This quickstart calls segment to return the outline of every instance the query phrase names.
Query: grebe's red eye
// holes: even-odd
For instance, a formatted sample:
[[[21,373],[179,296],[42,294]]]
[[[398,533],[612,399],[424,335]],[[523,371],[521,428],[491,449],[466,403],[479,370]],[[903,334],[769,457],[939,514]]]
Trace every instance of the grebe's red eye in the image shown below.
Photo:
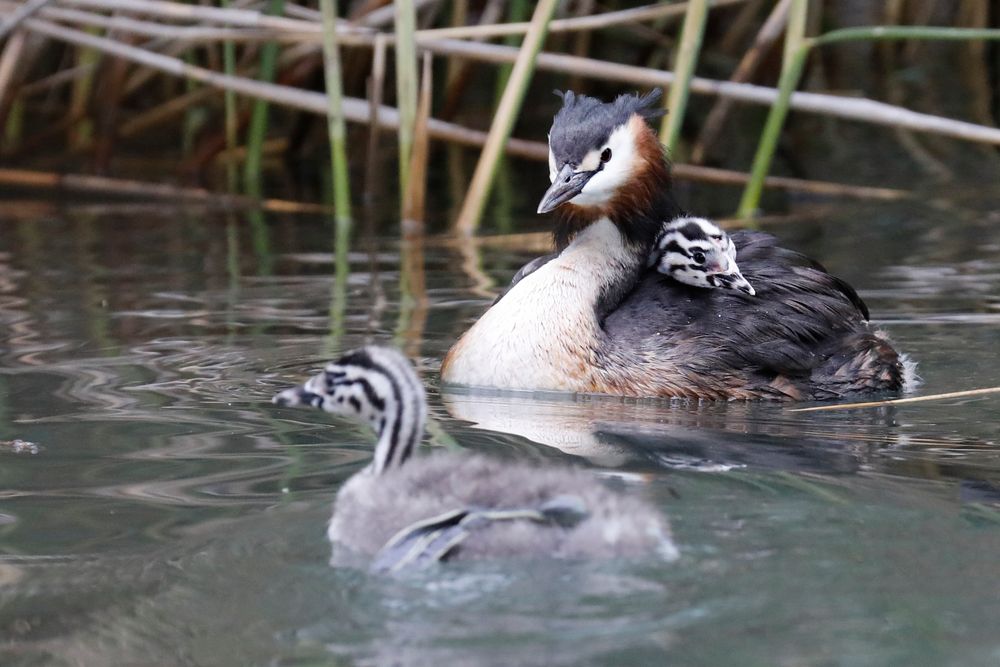
[[[610,160],[612,156],[612,152],[610,148],[605,148],[601,154],[600,159],[602,163],[606,163]]]

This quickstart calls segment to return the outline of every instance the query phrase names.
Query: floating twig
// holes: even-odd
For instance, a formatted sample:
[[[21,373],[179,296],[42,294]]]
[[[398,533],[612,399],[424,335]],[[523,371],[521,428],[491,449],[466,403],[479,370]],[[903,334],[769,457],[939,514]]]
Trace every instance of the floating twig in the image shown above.
[[[866,408],[917,403],[957,398],[962,398],[994,394],[1000,394],[1000,386],[996,387],[983,388],[915,397],[833,405],[791,409],[787,411],[799,413]]]

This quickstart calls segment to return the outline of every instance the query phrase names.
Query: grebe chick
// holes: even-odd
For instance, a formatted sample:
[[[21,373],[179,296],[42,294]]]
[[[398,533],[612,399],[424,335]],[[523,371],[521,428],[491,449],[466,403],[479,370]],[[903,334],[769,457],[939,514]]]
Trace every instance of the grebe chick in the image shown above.
[[[648,261],[649,266],[655,266],[658,271],[682,283],[698,287],[734,289],[752,295],[756,293],[754,289],[741,273],[736,262],[736,248],[731,238],[719,227],[705,218],[693,217],[680,217],[664,224],[655,242],[654,250]]]
[[[704,399],[750,399],[807,400],[832,399],[855,393],[901,390],[905,385],[904,360],[882,333],[869,328],[867,307],[850,286],[804,256],[781,247],[771,235],[743,230],[732,235],[742,273],[757,291],[753,300],[732,289],[698,289],[666,279],[647,263],[663,223],[683,214],[671,195],[669,171],[663,148],[647,119],[659,114],[659,90],[644,96],[623,95],[608,103],[568,91],[549,131],[549,187],[538,206],[538,213],[556,212],[554,256],[525,273],[452,347],[442,362],[441,377],[445,383],[486,387]]]
[[[302,385],[277,393],[272,402],[287,406],[309,406],[361,419],[378,432],[373,463],[344,482],[336,498],[327,536],[335,546],[333,562],[350,562],[352,554],[374,556],[373,568],[389,571],[440,560],[511,557],[598,558],[636,557],[652,554],[671,560],[677,555],[665,517],[641,500],[612,491],[585,470],[504,462],[483,456],[448,453],[413,456],[423,434],[426,409],[424,388],[411,365],[399,351],[378,347],[367,347],[348,353]],[[341,560],[338,547],[345,547],[348,551]]]

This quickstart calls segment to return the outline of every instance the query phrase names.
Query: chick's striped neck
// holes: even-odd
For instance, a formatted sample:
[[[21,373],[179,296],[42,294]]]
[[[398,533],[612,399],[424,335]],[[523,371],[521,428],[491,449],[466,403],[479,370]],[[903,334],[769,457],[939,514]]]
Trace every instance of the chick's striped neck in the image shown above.
[[[352,415],[371,425],[379,435],[371,470],[377,475],[404,464],[410,457],[420,441],[424,427],[426,404],[423,387],[406,358],[396,351],[382,348],[366,348],[349,354],[328,366],[326,370],[311,381],[314,386],[306,389],[324,395],[323,408],[329,412]]]

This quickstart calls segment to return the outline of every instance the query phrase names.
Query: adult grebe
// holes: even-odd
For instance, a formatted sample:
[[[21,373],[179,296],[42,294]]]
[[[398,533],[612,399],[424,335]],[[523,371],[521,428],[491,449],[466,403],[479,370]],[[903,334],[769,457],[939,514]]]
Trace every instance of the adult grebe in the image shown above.
[[[346,354],[304,384],[278,393],[273,400],[280,405],[305,405],[358,418],[372,426],[378,434],[373,463],[344,483],[337,495],[327,534],[331,542],[351,550],[341,559],[334,551],[334,562],[350,562],[352,554],[375,555],[374,569],[391,570],[440,560],[509,557],[596,558],[635,557],[650,554],[669,559],[677,557],[666,519],[641,500],[614,492],[584,470],[510,463],[480,456],[448,453],[411,457],[423,434],[426,407],[424,388],[409,362],[400,352],[387,348],[367,347]]]
[[[643,96],[623,95],[609,103],[567,92],[549,134],[550,187],[538,207],[540,214],[556,209],[559,217],[554,231],[557,254],[534,261],[518,280],[453,346],[443,361],[441,375],[446,383],[516,389],[540,389],[625,395],[731,399],[830,399],[853,393],[901,389],[904,384],[904,361],[884,336],[868,327],[868,309],[850,286],[804,256],[780,247],[772,236],[755,231],[732,234],[743,274],[757,289],[756,297],[731,289],[699,289],[672,281],[647,266],[663,224],[682,213],[671,197],[669,171],[662,146],[647,122],[660,91]]]

